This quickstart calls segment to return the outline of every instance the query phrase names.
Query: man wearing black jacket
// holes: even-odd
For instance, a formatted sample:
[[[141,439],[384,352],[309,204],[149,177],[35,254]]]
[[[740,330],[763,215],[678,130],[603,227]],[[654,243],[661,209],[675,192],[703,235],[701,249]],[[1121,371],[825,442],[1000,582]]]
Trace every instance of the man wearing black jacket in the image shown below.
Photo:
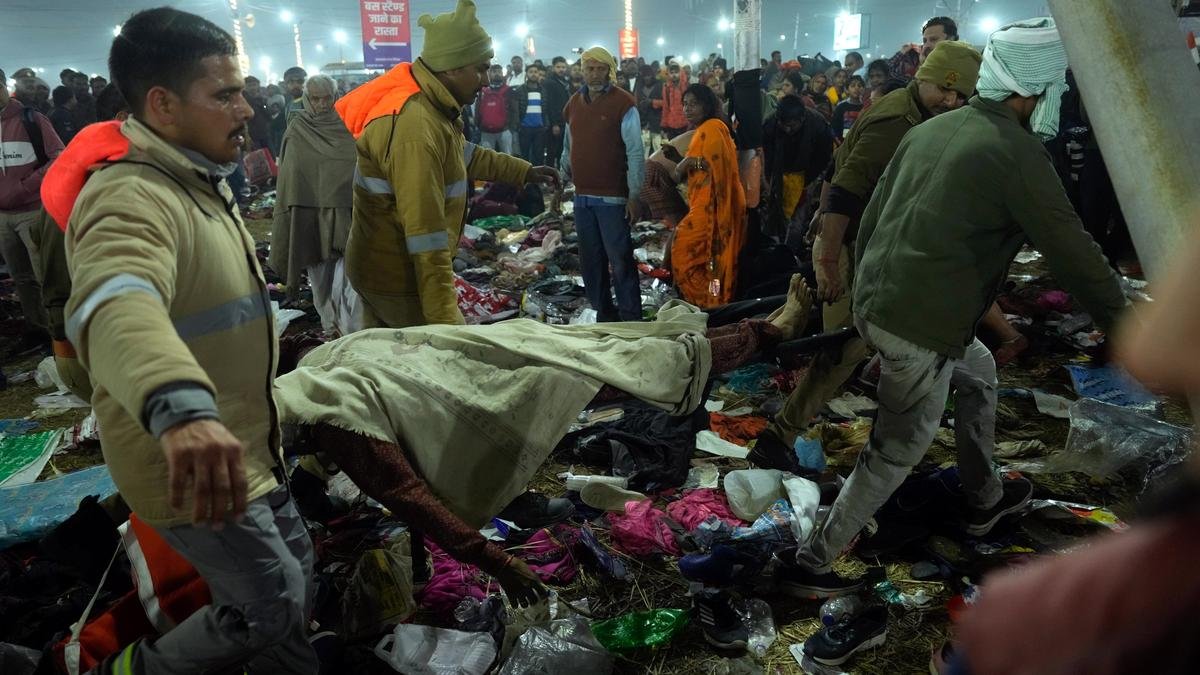
[[[553,58],[551,69],[546,73],[542,82],[543,102],[543,109],[549,129],[549,134],[546,141],[548,165],[557,167],[562,153],[563,141],[563,111],[571,95],[569,69],[565,58],[558,56]]]

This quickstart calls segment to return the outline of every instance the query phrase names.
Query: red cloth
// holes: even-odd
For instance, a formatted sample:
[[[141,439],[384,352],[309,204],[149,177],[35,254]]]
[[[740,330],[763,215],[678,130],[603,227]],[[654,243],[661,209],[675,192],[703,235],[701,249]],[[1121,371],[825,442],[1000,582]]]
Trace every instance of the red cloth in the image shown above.
[[[964,657],[972,675],[1042,675],[1194,672],[1200,651],[1195,638],[1200,632],[1200,576],[1195,573],[1196,560],[1200,560],[1200,517],[1192,516],[1140,525],[1125,533],[1105,535],[1085,550],[1042,560],[986,581],[979,602],[965,614],[959,632]]]
[[[726,441],[745,447],[751,441],[755,439],[768,425],[767,419],[754,416],[728,417],[719,413],[710,413],[710,428]]]
[[[678,522],[689,531],[693,530],[711,516],[716,516],[733,527],[741,527],[746,523],[739,519],[733,514],[723,493],[714,489],[704,488],[688,491],[683,498],[669,504],[666,511],[669,517]]]

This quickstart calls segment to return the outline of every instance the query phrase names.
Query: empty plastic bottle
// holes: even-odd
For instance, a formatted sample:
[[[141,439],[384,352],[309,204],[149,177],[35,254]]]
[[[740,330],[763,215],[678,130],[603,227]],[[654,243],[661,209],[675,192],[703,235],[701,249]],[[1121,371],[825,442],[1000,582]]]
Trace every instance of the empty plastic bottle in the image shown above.
[[[844,595],[829,599],[821,606],[820,613],[822,623],[826,626],[833,626],[852,617],[862,610],[864,603],[857,595]]]
[[[736,604],[735,608],[748,632],[747,650],[757,658],[763,658],[778,636],[770,607],[765,601],[758,599],[748,599]]]

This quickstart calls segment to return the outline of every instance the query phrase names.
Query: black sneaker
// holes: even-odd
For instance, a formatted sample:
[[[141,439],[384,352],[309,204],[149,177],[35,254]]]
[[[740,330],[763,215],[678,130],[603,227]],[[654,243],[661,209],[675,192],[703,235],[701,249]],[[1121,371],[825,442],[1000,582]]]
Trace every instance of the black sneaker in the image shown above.
[[[817,662],[825,665],[840,666],[850,659],[855,653],[883,645],[887,636],[887,608],[883,606],[871,606],[858,615],[826,628],[809,638],[804,644],[803,652]]]
[[[568,499],[560,498],[548,498],[540,493],[527,492],[512,500],[498,515],[499,518],[512,522],[522,529],[538,529],[569,519],[574,512],[574,506]]]
[[[693,596],[692,605],[692,612],[703,633],[705,640],[716,648],[729,650],[746,649],[749,638],[749,633],[736,611],[731,607],[729,594],[719,591],[702,591]]]
[[[809,571],[798,564],[793,557],[795,548],[774,553],[776,564],[775,576],[777,585],[782,592],[797,598],[805,599],[834,597],[859,591],[864,585],[864,579],[847,579],[833,572],[817,573]]]
[[[966,532],[973,536],[986,536],[998,522],[1005,516],[1020,511],[1026,507],[1032,497],[1033,487],[1032,483],[1024,478],[1002,480],[1003,494],[1001,500],[989,510],[973,510],[968,517],[966,523]]]

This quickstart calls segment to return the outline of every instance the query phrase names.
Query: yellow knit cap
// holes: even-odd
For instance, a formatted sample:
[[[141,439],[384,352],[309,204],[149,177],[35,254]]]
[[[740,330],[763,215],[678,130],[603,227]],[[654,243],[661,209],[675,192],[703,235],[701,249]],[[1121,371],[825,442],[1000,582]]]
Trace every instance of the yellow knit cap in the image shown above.
[[[491,38],[477,20],[475,3],[471,0],[459,0],[454,12],[433,16],[426,14],[418,18],[418,25],[425,31],[425,35],[421,58],[433,72],[442,72],[490,61],[494,56]]]
[[[937,44],[915,75],[916,79],[954,90],[968,97],[973,96],[978,80],[982,56],[969,44],[959,41],[946,41]]]
[[[617,71],[617,65],[615,57],[607,50],[600,46],[594,46],[583,52],[581,56],[581,60],[592,60],[609,65],[609,80],[614,79]]]

